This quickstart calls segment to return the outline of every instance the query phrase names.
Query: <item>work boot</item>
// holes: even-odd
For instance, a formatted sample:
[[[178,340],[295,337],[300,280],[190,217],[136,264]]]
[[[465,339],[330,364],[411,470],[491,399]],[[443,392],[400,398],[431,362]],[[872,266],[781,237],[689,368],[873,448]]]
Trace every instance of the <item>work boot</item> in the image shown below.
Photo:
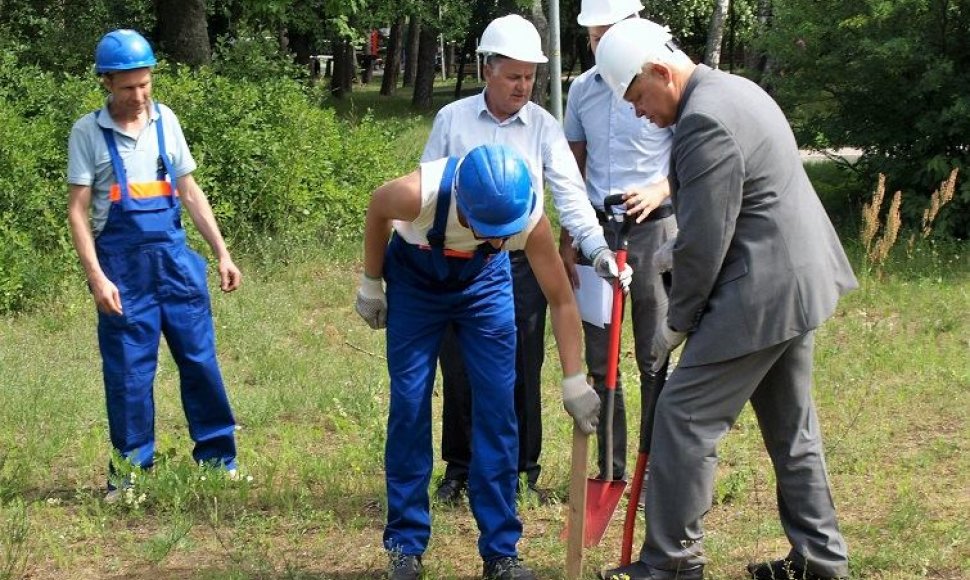
[[[536,577],[532,571],[521,563],[516,557],[500,557],[485,562],[483,568],[483,580],[536,580]]]
[[[388,580],[418,580],[422,577],[423,567],[421,560],[421,556],[400,554],[399,552],[389,552],[390,559],[388,573]]]
[[[436,491],[435,496],[437,503],[455,506],[461,503],[467,485],[467,481],[446,478],[441,481]]]
[[[826,576],[821,576],[805,569],[802,565],[789,558],[783,558],[772,562],[754,563],[748,565],[747,570],[753,580],[838,580],[846,577]]]

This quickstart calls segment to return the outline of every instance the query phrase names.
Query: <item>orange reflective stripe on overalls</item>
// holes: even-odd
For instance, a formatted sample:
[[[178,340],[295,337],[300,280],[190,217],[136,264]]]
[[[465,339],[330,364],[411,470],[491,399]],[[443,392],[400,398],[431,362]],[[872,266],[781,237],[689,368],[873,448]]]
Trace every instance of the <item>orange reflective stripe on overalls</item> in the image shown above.
[[[130,198],[135,199],[144,199],[170,196],[172,191],[172,184],[168,181],[154,181],[150,182],[127,183]],[[115,183],[110,190],[109,198],[111,202],[120,202],[122,198],[121,187],[119,183]],[[175,195],[178,196],[177,190]]]

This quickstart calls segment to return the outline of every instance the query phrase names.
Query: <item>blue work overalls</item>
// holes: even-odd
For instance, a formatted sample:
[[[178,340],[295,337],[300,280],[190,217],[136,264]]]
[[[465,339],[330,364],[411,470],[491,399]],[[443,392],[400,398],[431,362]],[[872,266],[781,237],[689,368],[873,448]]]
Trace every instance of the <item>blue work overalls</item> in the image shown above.
[[[429,247],[416,247],[394,234],[386,252],[384,274],[387,284],[388,313],[386,342],[391,394],[385,457],[389,516],[384,534],[384,548],[408,555],[423,555],[430,537],[429,488],[433,462],[431,400],[437,356],[447,322],[454,323],[472,386],[472,450],[468,486],[470,505],[480,530],[479,551],[484,560],[502,556],[517,556],[516,545],[523,529],[516,512],[518,439],[514,400],[516,332],[508,252],[496,252],[487,242],[465,257],[443,247],[456,159],[449,159],[439,189],[434,224],[428,235]]]
[[[102,359],[110,437],[113,447],[137,466],[145,468],[152,466],[155,448],[153,384],[156,371],[160,336],[163,332],[179,371],[182,404],[194,444],[193,456],[196,461],[222,465],[229,469],[235,468],[236,449],[234,435],[235,424],[216,359],[215,338],[206,279],[206,261],[187,246],[180,218],[181,206],[176,190],[176,178],[166,151],[161,111],[156,103],[157,118],[154,122],[158,139],[157,181],[131,184],[112,129],[101,128],[109,152],[116,183],[110,191],[111,204],[105,225],[95,241],[97,256],[105,275],[118,287],[124,312],[121,316],[99,312],[98,335]]]

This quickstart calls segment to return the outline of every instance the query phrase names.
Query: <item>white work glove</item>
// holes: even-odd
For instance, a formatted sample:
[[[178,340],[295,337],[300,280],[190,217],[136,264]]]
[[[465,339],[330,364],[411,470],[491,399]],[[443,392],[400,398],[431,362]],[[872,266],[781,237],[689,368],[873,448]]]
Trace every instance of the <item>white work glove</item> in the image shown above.
[[[621,287],[624,293],[628,293],[633,274],[633,271],[629,264],[625,264],[622,272],[620,272],[616,260],[615,253],[607,248],[603,248],[596,252],[593,258],[593,268],[597,275],[611,283],[614,279],[618,279]]]
[[[367,323],[373,329],[381,329],[386,326],[387,314],[387,303],[382,278],[372,278],[362,273],[355,306],[357,312]]]
[[[654,267],[658,273],[663,273],[671,271],[673,266],[673,248],[676,242],[676,236],[669,239],[665,242],[654,252],[652,260]]]
[[[687,333],[673,330],[664,321],[654,334],[651,352],[654,362],[651,366],[651,370],[655,373],[659,372],[663,366],[671,351],[678,346],[685,340]]]
[[[562,379],[563,399],[563,404],[567,412],[574,420],[582,432],[588,435],[595,432],[599,421],[600,407],[601,403],[599,397],[595,391],[587,382],[584,374],[579,373]]]

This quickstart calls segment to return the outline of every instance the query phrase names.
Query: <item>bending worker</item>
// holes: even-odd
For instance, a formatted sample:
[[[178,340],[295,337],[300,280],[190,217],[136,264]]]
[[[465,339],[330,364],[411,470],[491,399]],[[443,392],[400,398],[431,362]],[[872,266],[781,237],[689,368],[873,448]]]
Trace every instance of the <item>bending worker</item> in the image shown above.
[[[647,120],[638,118],[632,105],[615,96],[595,66],[576,78],[570,86],[564,123],[564,132],[585,180],[588,196],[602,224],[607,223],[603,202],[609,194],[625,194],[628,217],[633,223],[628,234],[628,263],[632,266],[633,276],[629,291],[632,305],[631,317],[637,367],[640,371],[641,405],[649,405],[660,374],[653,371],[652,341],[659,323],[666,318],[667,300],[660,275],[653,263],[653,256],[660,246],[676,236],[676,225],[669,199],[668,173],[672,135],[671,128],[660,128]],[[613,24],[628,18],[636,18],[642,7],[639,0],[584,0],[577,21],[586,28],[594,57],[600,39]],[[615,412],[613,416],[613,450],[606,451],[605,403],[597,437],[599,478],[605,478],[607,459],[612,456],[614,480],[625,479],[627,440],[627,425],[622,384],[618,373],[615,394]],[[585,350],[588,374],[601,398],[605,401],[609,328],[584,322]],[[567,231],[561,230],[560,250],[567,272],[575,287],[580,283],[574,267],[578,260]]]
[[[516,337],[509,252],[523,249],[551,306],[553,326],[564,375],[562,382],[564,406],[585,433],[595,431],[600,401],[582,373],[580,317],[554,243],[549,220],[544,216],[525,162],[508,146],[488,145],[473,148],[464,158],[451,157],[421,164],[418,170],[381,186],[372,195],[365,225],[364,270],[355,308],[373,329],[387,326],[387,354],[391,393],[385,456],[388,504],[384,543],[391,560],[390,579],[416,579],[422,574],[422,557],[430,537],[429,486],[432,470],[431,401],[436,359],[447,325],[453,325],[472,387],[472,456],[469,468],[469,500],[481,534],[478,544],[486,579],[534,579],[534,574],[519,562],[516,546],[523,528],[516,514],[516,468],[518,441],[514,399]]]
[[[607,246],[602,229],[588,200],[581,175],[571,154],[560,125],[553,116],[530,100],[538,63],[547,63],[538,33],[532,23],[517,15],[508,15],[494,20],[485,28],[477,51],[485,56],[484,75],[486,86],[483,92],[448,104],[438,112],[422,156],[422,162],[449,156],[463,156],[476,146],[489,143],[499,143],[512,147],[527,163],[540,210],[543,203],[543,180],[548,183],[563,228],[567,229],[583,254],[590,259],[599,274],[608,279],[617,276],[616,256]],[[542,437],[540,388],[545,349],[546,302],[524,252],[514,250],[510,255],[513,280],[516,326],[518,335],[515,362],[515,398],[519,429],[518,472],[524,474],[529,491],[538,493]],[[442,455],[447,465],[436,495],[440,502],[453,503],[460,500],[466,484],[471,453],[471,396],[459,344],[449,330],[440,355],[443,385]],[[620,279],[628,286],[632,271],[627,268]]]
[[[596,55],[599,72],[616,94],[633,103],[637,113],[663,128],[676,124],[672,150],[671,190],[679,231],[672,253],[672,281],[667,318],[655,337],[654,354],[658,362],[686,339],[682,353],[657,402],[646,494],[647,534],[638,562],[605,573],[608,578],[695,580],[704,577],[703,516],[711,509],[717,445],[750,400],[776,475],[779,515],[792,550],[782,559],[749,565],[748,572],[754,579],[835,578],[848,575],[847,548],[839,529],[826,470],[821,435],[812,396],[814,330],[833,314],[840,296],[858,286],[837,235],[804,170],[791,128],[779,107],[759,86],[743,78],[695,64],[674,45],[667,29],[642,18],[617,22],[601,39]]]
[[[160,336],[163,332],[179,370],[181,395],[197,462],[221,466],[234,475],[236,466],[235,423],[217,361],[205,260],[187,246],[181,222],[182,205],[217,258],[221,289],[228,293],[240,287],[241,274],[229,254],[208,201],[191,174],[196,167],[177,118],[169,108],[151,99],[152,69],[157,63],[150,45],[139,33],[129,30],[117,30],[106,34],[95,48],[96,71],[109,95],[104,107],[77,120],[69,137],[68,183],[69,190],[68,213],[73,242],[98,309],[98,336],[103,365],[110,438],[113,448],[137,467],[148,468],[153,464],[155,447],[153,387]],[[108,500],[117,499],[119,485],[111,465]]]

